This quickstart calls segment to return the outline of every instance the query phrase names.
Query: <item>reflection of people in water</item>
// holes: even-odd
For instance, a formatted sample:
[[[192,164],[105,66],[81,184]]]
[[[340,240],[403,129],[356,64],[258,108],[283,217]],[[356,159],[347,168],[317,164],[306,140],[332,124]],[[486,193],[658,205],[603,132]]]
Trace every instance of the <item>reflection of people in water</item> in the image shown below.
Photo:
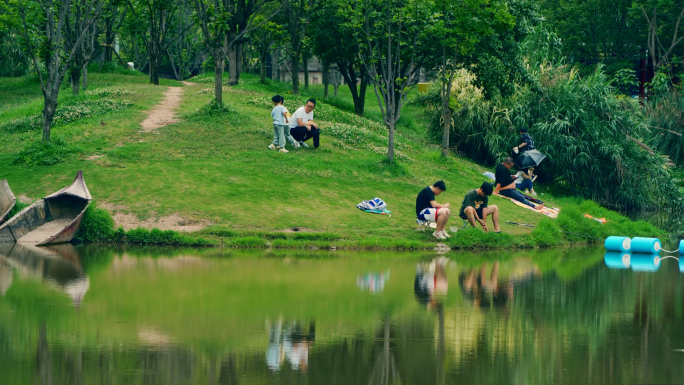
[[[508,278],[504,280],[499,280],[499,261],[494,262],[488,278],[487,273],[487,262],[483,263],[481,267],[461,272],[458,279],[464,298],[473,302],[476,306],[483,307],[506,307],[509,302],[512,302],[514,294],[514,285],[526,281],[534,276],[538,276],[540,272],[538,267],[523,260],[517,260]]]
[[[444,257],[438,257],[427,263],[421,263],[417,265],[416,274],[414,282],[414,294],[418,302],[423,305],[427,305],[430,309],[438,306],[443,298],[447,294],[448,288],[448,283],[445,268],[448,263],[448,258]]]
[[[291,322],[289,325],[283,326],[283,321],[281,317],[279,320],[272,324],[267,319],[267,327],[269,330],[269,344],[266,356],[266,361],[268,368],[272,371],[278,371],[282,365],[283,361],[287,360],[293,370],[300,370],[305,373],[308,368],[308,352],[310,347],[315,339],[315,324],[313,321],[309,323],[307,331],[303,330],[301,324],[295,321]]]
[[[511,282],[499,284],[498,280],[499,262],[495,261],[488,279],[486,274],[487,262],[483,263],[478,274],[477,269],[472,269],[468,272],[462,272],[459,276],[459,282],[464,298],[471,300],[476,306],[485,307],[504,307],[513,297],[513,286]]]
[[[361,289],[370,291],[371,293],[375,293],[382,292],[386,283],[389,279],[389,271],[385,272],[375,273],[366,273],[365,275],[361,275],[357,276],[357,286]]]

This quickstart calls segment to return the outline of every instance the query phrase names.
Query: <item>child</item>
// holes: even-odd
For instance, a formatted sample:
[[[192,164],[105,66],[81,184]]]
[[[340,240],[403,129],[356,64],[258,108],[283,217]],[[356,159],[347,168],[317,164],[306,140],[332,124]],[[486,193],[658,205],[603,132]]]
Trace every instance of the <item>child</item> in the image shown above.
[[[286,136],[290,138],[289,127],[289,123],[288,119],[289,113],[287,109],[283,106],[284,98],[280,95],[276,95],[271,99],[274,104],[271,114],[273,121],[274,138],[272,144],[267,147],[274,150],[279,148],[279,152],[288,153],[289,151],[285,149],[286,141]],[[293,137],[291,141],[294,141]]]

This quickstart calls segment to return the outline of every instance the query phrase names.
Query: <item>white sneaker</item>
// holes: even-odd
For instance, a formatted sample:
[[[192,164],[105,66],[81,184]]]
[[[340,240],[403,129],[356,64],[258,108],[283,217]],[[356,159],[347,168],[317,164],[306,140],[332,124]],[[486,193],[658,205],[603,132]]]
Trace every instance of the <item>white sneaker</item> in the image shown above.
[[[300,145],[297,141],[294,141],[293,144],[294,148],[297,149],[301,146]]]
[[[446,238],[450,238],[451,236],[445,231],[447,230],[444,230],[440,233]]]
[[[276,146],[274,144],[270,144],[268,147],[269,149],[274,150],[276,149]]]
[[[446,239],[446,237],[440,232],[436,232],[435,230],[432,235],[437,238],[440,239]]]
[[[288,153],[289,151],[284,148],[281,148],[279,151],[279,152],[284,153]]]
[[[307,145],[304,141],[300,141],[299,144],[300,145],[303,147],[308,148],[309,148],[308,143]]]

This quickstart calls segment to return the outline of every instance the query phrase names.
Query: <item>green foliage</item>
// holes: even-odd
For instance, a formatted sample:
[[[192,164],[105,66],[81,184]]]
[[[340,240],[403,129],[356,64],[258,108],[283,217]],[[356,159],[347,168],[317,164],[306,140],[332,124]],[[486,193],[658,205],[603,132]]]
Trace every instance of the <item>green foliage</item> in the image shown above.
[[[631,69],[619,69],[613,76],[611,80],[611,84],[615,87],[622,93],[626,95],[631,95],[634,88],[638,86],[638,81],[637,76],[635,71]]]
[[[134,229],[127,231],[123,239],[125,243],[141,245],[160,245],[183,246],[216,246],[215,242],[203,238],[187,236],[171,230],[164,230],[154,229],[150,230],[140,228]]]
[[[12,209],[9,214],[8,217],[9,218],[13,217],[15,215],[25,208],[29,206],[31,204],[24,203],[17,201]]]
[[[74,239],[78,242],[108,242],[114,239],[114,222],[111,216],[107,210],[98,208],[96,202],[93,201],[88,207],[85,212],[79,229]]]
[[[660,151],[669,156],[674,163],[680,166],[684,165],[684,94],[680,91],[674,91],[662,96],[657,101],[652,101],[647,104],[645,110],[645,120],[646,128],[650,130],[653,141],[653,146]]]
[[[52,140],[46,143],[39,139],[32,141],[17,154],[13,161],[14,165],[27,167],[38,166],[51,166],[60,163],[65,162],[71,154],[80,152],[80,148],[72,145],[60,137],[53,136]]]
[[[257,237],[243,237],[241,238],[232,239],[223,245],[223,246],[235,248],[264,248],[269,247],[265,240]]]
[[[532,236],[536,243],[540,247],[545,247],[556,246],[562,242],[562,236],[559,228],[555,222],[551,219],[546,218],[539,223],[532,233]]]

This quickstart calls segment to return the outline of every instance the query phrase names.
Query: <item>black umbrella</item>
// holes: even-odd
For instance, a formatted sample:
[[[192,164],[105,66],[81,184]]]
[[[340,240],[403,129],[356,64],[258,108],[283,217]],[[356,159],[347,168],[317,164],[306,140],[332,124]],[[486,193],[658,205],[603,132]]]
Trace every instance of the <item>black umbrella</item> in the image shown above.
[[[546,156],[537,150],[530,150],[523,153],[515,159],[515,162],[518,167],[523,168],[534,167],[538,166],[541,162]]]

